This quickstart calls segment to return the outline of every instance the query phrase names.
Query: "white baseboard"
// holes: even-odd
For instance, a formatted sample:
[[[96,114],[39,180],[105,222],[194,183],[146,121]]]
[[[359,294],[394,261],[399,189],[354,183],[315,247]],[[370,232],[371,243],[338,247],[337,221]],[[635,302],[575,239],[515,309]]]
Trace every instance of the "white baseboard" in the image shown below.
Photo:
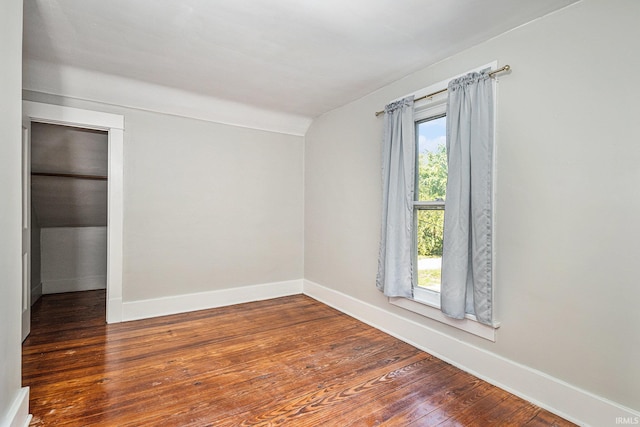
[[[107,293],[107,297],[108,297],[107,301],[106,312],[106,322],[110,324],[113,323],[119,323],[123,320],[122,316],[123,308],[122,298],[111,298]]]
[[[40,297],[42,296],[43,292],[43,285],[41,281],[37,286],[32,288],[31,291],[31,305],[35,304]]]
[[[243,303],[263,300],[302,293],[303,279],[246,286],[198,293],[181,295],[145,300],[122,302],[122,321],[128,321],[206,309]]]
[[[69,292],[84,291],[102,289],[106,289],[106,276],[90,276],[88,277],[76,278],[49,280],[42,282],[42,290],[43,294],[51,294]]]
[[[342,293],[304,279],[303,293],[338,310],[412,345],[486,381],[579,425],[588,426],[612,426],[622,423],[626,420],[630,424],[639,424],[640,413],[562,381],[547,374],[459,340],[428,327]]]
[[[21,388],[8,411],[0,420],[0,427],[28,427],[32,417],[29,413],[29,388],[26,387]]]

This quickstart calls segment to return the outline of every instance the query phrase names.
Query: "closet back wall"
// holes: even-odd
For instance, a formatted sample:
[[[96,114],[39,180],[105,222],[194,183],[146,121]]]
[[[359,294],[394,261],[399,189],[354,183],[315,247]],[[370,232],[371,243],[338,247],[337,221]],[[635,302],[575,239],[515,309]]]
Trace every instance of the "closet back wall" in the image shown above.
[[[42,293],[46,294],[55,293],[80,291],[106,288],[107,256],[107,227],[57,227],[41,229],[41,261]]]

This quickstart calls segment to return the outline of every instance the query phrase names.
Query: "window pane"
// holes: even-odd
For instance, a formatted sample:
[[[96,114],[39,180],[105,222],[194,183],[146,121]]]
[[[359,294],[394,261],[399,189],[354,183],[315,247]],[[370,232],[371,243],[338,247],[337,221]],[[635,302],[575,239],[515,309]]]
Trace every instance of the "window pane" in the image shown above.
[[[417,210],[417,237],[416,241],[417,245],[417,266],[418,274],[417,285],[429,289],[439,292],[441,281],[441,268],[443,236],[444,214],[444,210]]]
[[[418,124],[418,175],[417,180],[418,192],[418,196],[417,200],[422,201],[445,200],[447,173],[446,140],[446,116],[445,116],[424,121]]]

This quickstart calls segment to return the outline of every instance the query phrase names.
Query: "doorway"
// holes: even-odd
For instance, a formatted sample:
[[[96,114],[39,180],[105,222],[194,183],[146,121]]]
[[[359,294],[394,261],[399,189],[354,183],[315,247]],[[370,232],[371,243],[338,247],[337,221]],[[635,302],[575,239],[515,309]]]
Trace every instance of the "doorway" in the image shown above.
[[[36,122],[31,122],[31,252],[31,296],[32,306],[42,294],[47,294],[106,289],[107,251],[107,199],[108,177],[108,133],[104,131]]]
[[[57,179],[59,188],[64,188],[63,180],[74,180],[77,186],[84,186],[88,192],[96,191],[97,196],[101,191],[104,198],[103,202],[106,207],[102,218],[96,212],[90,213],[99,205],[85,206],[74,205],[72,216],[60,216],[60,210],[53,209],[48,212],[47,224],[58,224],[58,229],[67,222],[77,226],[79,222],[100,224],[87,233],[85,229],[83,239],[95,242],[101,238],[106,241],[105,253],[106,257],[104,269],[106,293],[106,323],[116,323],[122,321],[122,251],[123,229],[123,150],[124,118],[120,115],[28,101],[23,101],[23,124],[31,137],[43,127],[55,125],[64,127],[67,131],[84,133],[98,138],[106,138],[106,153],[98,154],[106,157],[106,174],[102,175],[97,170],[90,173],[70,173],[66,175],[85,175],[85,180],[68,176],[46,176],[47,172],[32,176],[33,180]],[[46,186],[51,184],[41,184],[38,190],[47,196]],[[95,276],[93,284],[84,285],[95,288],[101,279]],[[69,286],[69,283],[58,283],[54,286]],[[82,181],[91,181],[91,184],[77,184]],[[70,233],[75,233],[74,240],[78,241],[77,230]],[[25,210],[31,213],[31,206],[25,206]],[[53,172],[61,175],[66,172]],[[60,233],[57,229],[53,234]],[[29,273],[31,268],[25,268]]]

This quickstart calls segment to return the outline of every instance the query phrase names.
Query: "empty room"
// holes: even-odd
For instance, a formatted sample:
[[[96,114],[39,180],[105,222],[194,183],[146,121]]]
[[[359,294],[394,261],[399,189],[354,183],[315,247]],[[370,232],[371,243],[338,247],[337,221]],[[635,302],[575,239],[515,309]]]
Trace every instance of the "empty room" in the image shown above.
[[[228,426],[251,425],[340,426],[635,425],[640,421],[640,289],[636,267],[640,254],[640,89],[633,79],[640,66],[640,2],[633,0],[510,0],[196,1],[3,0],[0,5],[0,411],[0,426]]]

